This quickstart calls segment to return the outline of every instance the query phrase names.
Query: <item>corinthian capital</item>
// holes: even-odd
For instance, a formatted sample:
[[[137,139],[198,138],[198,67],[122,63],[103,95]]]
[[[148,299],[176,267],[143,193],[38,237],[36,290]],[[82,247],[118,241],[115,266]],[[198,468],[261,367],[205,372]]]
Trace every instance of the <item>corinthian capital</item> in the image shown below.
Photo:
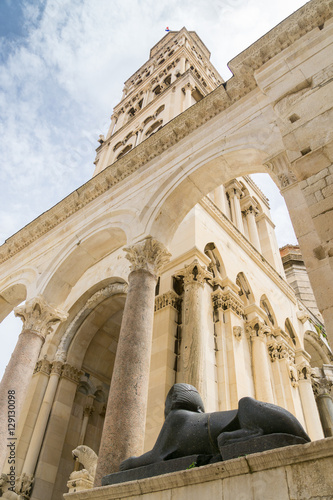
[[[164,245],[152,237],[149,237],[131,246],[123,249],[126,253],[126,258],[130,261],[131,265],[130,268],[131,272],[141,270],[146,271],[157,277],[166,263],[167,264],[169,262],[171,255],[167,250]]]
[[[184,284],[194,283],[198,283],[202,285],[204,284],[206,279],[213,279],[213,274],[205,269],[203,266],[201,266],[198,260],[194,258],[194,260],[191,264],[187,265],[182,269],[175,274],[176,277],[183,277],[184,281]]]
[[[20,317],[23,322],[23,332],[28,330],[33,332],[44,339],[53,329],[56,324],[63,321],[67,318],[67,313],[64,312],[49,305],[42,296],[38,296],[30,300],[26,301],[24,305],[19,306],[14,309],[15,316]]]

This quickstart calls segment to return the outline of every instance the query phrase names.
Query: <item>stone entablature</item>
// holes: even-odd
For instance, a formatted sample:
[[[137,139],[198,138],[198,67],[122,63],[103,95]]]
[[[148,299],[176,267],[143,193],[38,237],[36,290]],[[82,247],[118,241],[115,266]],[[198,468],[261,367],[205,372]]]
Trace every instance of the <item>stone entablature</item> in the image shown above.
[[[238,295],[231,289],[227,290],[223,290],[219,289],[212,293],[212,298],[213,306],[214,310],[223,309],[221,310],[226,311],[230,310],[243,319],[245,316],[244,309],[244,305],[242,301]]]

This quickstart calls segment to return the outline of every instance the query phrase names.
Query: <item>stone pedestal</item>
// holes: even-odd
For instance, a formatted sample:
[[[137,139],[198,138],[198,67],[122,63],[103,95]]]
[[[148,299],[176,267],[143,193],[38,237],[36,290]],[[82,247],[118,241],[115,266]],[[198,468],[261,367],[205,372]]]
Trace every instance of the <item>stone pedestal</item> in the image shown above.
[[[112,472],[118,471],[120,462],[133,455],[140,455],[143,451],[144,436],[147,402],[154,308],[155,290],[158,272],[169,258],[169,254],[161,244],[152,238],[148,238],[126,249],[128,258],[131,263],[131,271],[129,277],[129,284],[120,333],[105,419],[95,480],[95,485],[99,485],[103,476]]]
[[[320,499],[327,499],[332,498],[333,482],[332,468],[333,464],[333,438],[328,438],[320,441],[252,454],[247,456],[204,466],[167,474],[160,476],[97,488],[77,493],[69,493],[64,495],[64,500],[119,500],[123,499],[140,500],[201,500],[205,499],[242,500],[276,500],[305,499],[315,498]]]

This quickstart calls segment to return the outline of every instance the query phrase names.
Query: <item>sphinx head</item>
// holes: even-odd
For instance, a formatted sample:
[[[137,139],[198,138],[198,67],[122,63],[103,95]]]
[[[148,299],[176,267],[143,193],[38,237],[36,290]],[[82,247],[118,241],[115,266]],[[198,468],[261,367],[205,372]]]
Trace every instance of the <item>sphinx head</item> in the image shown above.
[[[173,385],[168,394],[166,399],[165,406],[165,419],[172,410],[181,409],[199,413],[203,413],[205,411],[203,402],[197,390],[194,386],[188,384],[182,383],[178,383]]]

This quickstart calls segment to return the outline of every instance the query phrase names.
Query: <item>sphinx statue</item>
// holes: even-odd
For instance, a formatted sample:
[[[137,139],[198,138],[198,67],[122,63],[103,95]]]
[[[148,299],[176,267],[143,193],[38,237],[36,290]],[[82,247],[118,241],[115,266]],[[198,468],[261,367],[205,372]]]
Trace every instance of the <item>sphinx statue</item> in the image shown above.
[[[188,384],[178,383],[171,388],[167,396],[165,404],[165,421],[153,449],[140,456],[127,458],[120,464],[120,472],[160,462],[192,455],[197,455],[217,457],[215,461],[224,460],[224,451],[226,446],[248,441],[250,445],[258,438],[262,436],[274,436],[272,448],[292,444],[288,439],[283,441],[286,436],[294,437],[297,444],[305,443],[311,440],[299,422],[290,412],[276,405],[258,401],[250,397],[240,399],[237,410],[222,411],[210,413],[205,413],[203,402],[196,388]],[[254,448],[253,452],[262,450]],[[285,444],[281,445],[281,439]]]

